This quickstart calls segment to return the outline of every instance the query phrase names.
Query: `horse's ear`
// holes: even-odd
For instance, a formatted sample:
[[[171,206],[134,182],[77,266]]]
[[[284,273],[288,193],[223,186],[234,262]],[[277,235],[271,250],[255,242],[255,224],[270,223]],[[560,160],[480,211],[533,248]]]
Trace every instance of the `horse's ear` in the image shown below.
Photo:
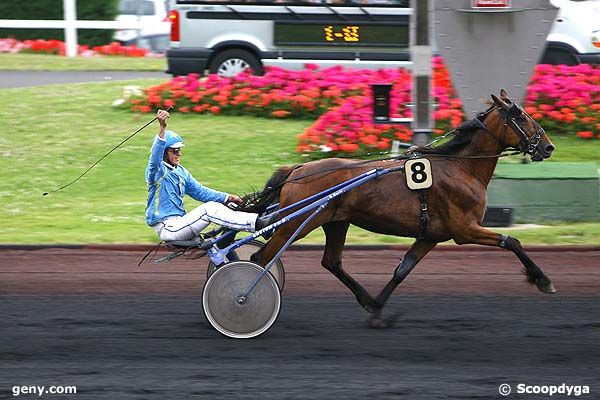
[[[507,110],[509,107],[510,106],[493,94],[491,94],[491,97],[495,105],[505,110]]]
[[[501,89],[500,94],[500,98],[508,104],[512,104],[512,102],[509,97],[505,89]]]

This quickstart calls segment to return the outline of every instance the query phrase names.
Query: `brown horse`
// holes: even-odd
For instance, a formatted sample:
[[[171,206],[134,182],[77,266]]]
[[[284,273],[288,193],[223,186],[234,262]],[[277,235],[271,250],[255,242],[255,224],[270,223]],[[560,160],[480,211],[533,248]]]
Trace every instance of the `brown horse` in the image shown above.
[[[386,326],[381,316],[382,309],[393,291],[407,276],[421,259],[439,243],[452,239],[458,244],[476,244],[499,247],[513,251],[523,264],[528,281],[546,293],[555,293],[554,288],[550,280],[525,252],[519,241],[512,237],[495,233],[481,226],[486,206],[486,191],[501,152],[512,147],[538,161],[549,157],[555,148],[539,124],[516,104],[512,103],[503,89],[499,98],[493,95],[489,109],[457,129],[453,139],[438,147],[422,147],[409,150],[409,155],[419,155],[430,160],[433,185],[420,193],[408,188],[405,175],[402,171],[390,173],[364,184],[333,200],[304,227],[296,241],[321,225],[326,235],[326,243],[322,264],[353,292],[361,306],[371,313],[370,324],[374,327]],[[250,210],[264,212],[268,203],[279,202],[280,209],[347,180],[375,167],[390,168],[402,165],[407,159],[385,160],[366,163],[353,160],[332,158],[281,169],[275,173]],[[342,268],[342,251],[350,223],[376,233],[417,238],[396,268],[391,280],[375,298]],[[275,255],[308,215],[304,215],[280,226],[263,249],[251,258],[263,266]]]

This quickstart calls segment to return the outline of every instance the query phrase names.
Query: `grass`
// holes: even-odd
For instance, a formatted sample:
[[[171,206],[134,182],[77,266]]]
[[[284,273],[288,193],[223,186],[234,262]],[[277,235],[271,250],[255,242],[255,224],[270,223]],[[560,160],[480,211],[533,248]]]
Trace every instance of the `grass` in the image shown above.
[[[77,183],[62,191],[42,198],[42,193],[61,186],[72,180],[115,145],[150,120],[154,116],[134,114],[110,107],[112,101],[121,95],[122,86],[135,83],[144,86],[158,82],[152,79],[143,81],[76,84],[0,90],[0,118],[11,126],[0,139],[0,168],[6,172],[0,183],[0,193],[4,219],[15,219],[15,224],[5,224],[0,235],[0,243],[119,243],[154,242],[155,236],[144,224],[146,190],[144,172],[150,146],[158,126],[150,126],[108,157]],[[247,117],[191,116],[177,113],[171,120],[172,128],[184,134],[189,149],[185,154],[185,164],[205,185],[234,193],[248,192],[263,185],[278,165],[299,162],[301,158],[294,153],[295,135],[309,125],[311,121],[268,121]],[[186,207],[191,208],[195,202],[189,198]]]
[[[4,132],[0,137],[0,169],[4,172],[0,181],[3,227],[0,231],[0,243],[34,244],[83,243],[156,243],[155,235],[144,223],[146,191],[144,172],[150,145],[157,128],[156,124],[148,127],[107,158],[77,183],[62,191],[43,197],[42,193],[59,187],[74,179],[90,165],[118,143],[151,119],[153,115],[142,115],[112,108],[110,103],[121,95],[123,86],[135,84],[145,87],[159,80],[138,80],[49,86],[0,90],[0,119],[5,122]],[[272,120],[249,117],[233,117],[174,114],[170,121],[170,127],[184,135],[187,146],[184,152],[184,164],[203,183],[216,189],[240,194],[261,188],[277,166],[302,162],[303,158],[294,152],[296,136],[313,121]],[[509,231],[526,244],[599,244],[600,222],[561,224],[543,228]],[[600,151],[599,142],[588,143],[572,138],[553,138],[558,146],[553,161],[598,161]],[[384,244],[412,243],[412,239],[387,237],[352,228],[347,242],[357,244],[377,243]],[[323,234],[318,229],[301,243],[323,243]],[[188,198],[185,205],[190,209],[197,203]]]
[[[83,57],[70,58],[62,56],[41,54],[24,54],[18,53],[14,54],[0,53],[0,70],[72,71],[116,70],[149,71],[164,71],[166,68],[166,58],[140,57],[105,56]]]

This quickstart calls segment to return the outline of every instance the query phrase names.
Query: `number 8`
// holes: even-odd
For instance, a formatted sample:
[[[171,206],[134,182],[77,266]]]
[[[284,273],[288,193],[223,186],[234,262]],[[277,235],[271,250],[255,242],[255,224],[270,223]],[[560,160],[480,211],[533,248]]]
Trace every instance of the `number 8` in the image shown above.
[[[420,158],[418,159],[413,159],[406,161],[405,166],[407,186],[412,190],[417,190],[430,188],[433,184],[432,175],[431,164],[429,160],[425,158]]]
[[[420,184],[424,183],[427,179],[428,177],[426,172],[424,163],[420,162],[416,162],[412,164],[411,164],[410,168],[412,172],[412,174],[411,179],[416,183]]]

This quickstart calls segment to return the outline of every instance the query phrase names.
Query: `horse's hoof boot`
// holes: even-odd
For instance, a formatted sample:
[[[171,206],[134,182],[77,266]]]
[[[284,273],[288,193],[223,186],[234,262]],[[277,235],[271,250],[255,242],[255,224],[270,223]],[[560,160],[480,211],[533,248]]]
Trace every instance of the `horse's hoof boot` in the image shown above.
[[[552,294],[556,293],[556,290],[554,286],[551,282],[545,282],[543,283],[539,283],[537,286],[539,290],[543,292],[548,294]]]

